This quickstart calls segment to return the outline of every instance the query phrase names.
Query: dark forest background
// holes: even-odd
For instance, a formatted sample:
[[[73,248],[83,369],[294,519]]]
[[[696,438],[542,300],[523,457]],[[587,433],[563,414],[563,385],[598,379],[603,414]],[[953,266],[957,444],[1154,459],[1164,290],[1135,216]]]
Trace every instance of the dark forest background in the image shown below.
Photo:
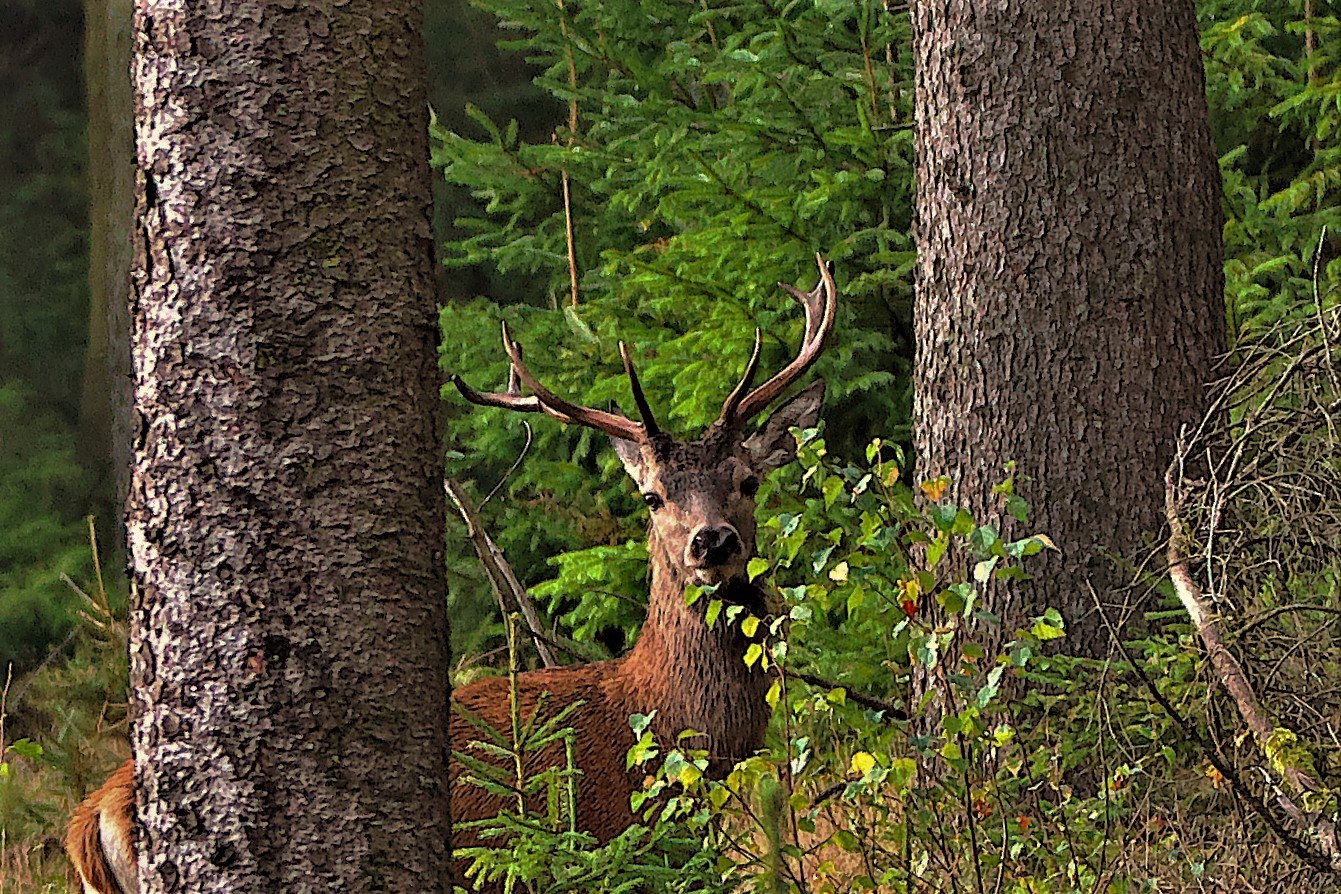
[[[859,14],[832,20],[823,7],[783,14],[768,4],[723,18],[735,32],[730,45],[705,53],[663,16],[633,17],[620,3],[592,9],[583,25],[617,37],[570,60],[558,37],[564,24],[521,3],[494,0],[477,8],[458,2],[430,2],[426,24],[435,124],[442,302],[462,306],[445,333],[443,368],[488,377],[502,370],[493,332],[500,315],[536,340],[577,344],[556,357],[560,386],[589,389],[588,399],[611,400],[620,375],[608,352],[593,349],[618,323],[637,325],[631,341],[654,346],[645,378],[681,426],[709,413],[721,383],[706,375],[705,350],[733,357],[748,351],[745,315],[779,322],[764,359],[782,356],[792,321],[770,282],[804,275],[814,249],[834,252],[846,275],[845,338],[821,366],[831,381],[830,426],[842,451],[855,456],[873,434],[908,444],[911,358],[911,64],[906,17]],[[85,395],[103,395],[104,360],[89,354],[89,287],[89,196],[83,5],[75,0],[8,0],[0,10],[0,373],[0,665],[21,676],[67,639],[80,601],[60,575],[85,581],[92,567],[85,517],[93,516],[114,569],[116,500],[102,413]],[[1336,19],[1329,3],[1204,0],[1199,5],[1211,111],[1226,191],[1226,311],[1233,340],[1250,336],[1293,312],[1310,291],[1319,238],[1324,263],[1337,253]],[[640,560],[619,473],[586,435],[545,430],[530,462],[507,478],[509,505],[499,507],[497,537],[530,583],[553,577],[555,553],[574,553],[556,567],[577,581],[596,573],[617,592],[636,585]],[[452,428],[454,471],[494,487],[524,448],[519,427],[501,433],[488,414],[464,414]],[[454,537],[454,590],[465,611],[457,636],[465,643],[486,627],[487,588],[462,537]],[[826,75],[802,97],[770,93],[766,80],[786,67]],[[572,303],[565,214],[576,219],[575,259],[585,312],[548,312]],[[789,15],[791,32],[778,54],[754,53],[752,41]],[[781,157],[769,140],[809,130],[826,145]],[[704,125],[725,82],[738,90],[725,124]],[[606,624],[631,630],[637,616],[610,605],[591,610]],[[571,148],[570,115],[580,106],[582,146]],[[593,497],[584,480],[595,470],[607,485]],[[559,172],[571,178],[572,198],[565,212]],[[579,380],[599,354],[599,381]],[[872,77],[876,102],[856,98]],[[580,631],[591,618],[568,616]]]
[[[782,279],[809,288],[816,250],[836,260],[844,295],[837,338],[818,368],[828,381],[826,450],[802,455],[812,481],[833,480],[822,507],[794,500],[799,470],[763,490],[760,504],[778,515],[762,531],[769,560],[809,550],[789,574],[827,577],[805,649],[819,671],[892,695],[889,669],[907,670],[909,644],[884,637],[905,610],[834,568],[834,545],[867,523],[835,497],[866,486],[895,450],[910,451],[913,249],[912,62],[908,16],[888,3],[708,4],[613,2],[549,7],[514,0],[432,1],[427,6],[445,372],[459,372],[480,389],[498,389],[506,374],[497,325],[506,319],[532,351],[526,358],[555,389],[593,406],[616,400],[623,386],[614,343],[624,338],[635,348],[652,403],[678,431],[712,419],[746,354],[756,322],[768,330],[763,366],[774,370],[791,354],[801,328],[796,312],[772,285]],[[108,322],[90,303],[90,160],[82,0],[4,0],[0,13],[0,683],[9,675],[9,736],[43,741],[13,754],[60,771],[59,781],[0,784],[0,810],[56,864],[54,834],[67,810],[124,752],[124,582],[120,577],[114,462],[106,437],[106,361],[90,337]],[[1287,348],[1286,328],[1334,311],[1341,268],[1341,2],[1332,0],[1199,0],[1197,7],[1211,116],[1223,184],[1228,371],[1264,346]],[[618,653],[638,628],[645,562],[642,508],[601,438],[543,423],[526,427],[447,397],[449,469],[481,503],[491,532],[560,628],[597,654]],[[1273,620],[1305,602],[1320,620],[1302,653],[1288,630],[1259,656],[1292,685],[1305,685],[1274,650],[1335,680],[1337,552],[1327,545],[1321,568],[1295,576],[1281,555],[1242,611]],[[1140,733],[1109,781],[1164,770],[1190,802],[1223,796],[1222,781],[1161,708],[1144,701],[1129,728]],[[1132,646],[1168,694],[1227,741],[1226,721],[1207,708],[1210,688],[1170,592],[1155,587],[1147,617],[1169,626]],[[458,521],[447,519],[454,643],[461,657],[497,650],[503,640],[492,594]],[[1139,684],[1098,669],[1091,702],[1068,717],[1128,710]],[[1130,821],[1184,882],[1205,869],[1153,828]],[[838,770],[882,768],[868,743],[833,759]],[[1071,770],[1108,732],[1066,747]],[[88,518],[94,519],[106,589],[98,586]],[[1058,665],[1051,687],[1084,677]],[[1201,829],[1205,854],[1217,853],[1217,831]],[[1270,385],[1244,386],[1247,407]],[[1322,769],[1341,779],[1336,748]],[[1108,846],[1107,831],[1093,827],[1096,852]],[[911,455],[899,485],[916,480]]]

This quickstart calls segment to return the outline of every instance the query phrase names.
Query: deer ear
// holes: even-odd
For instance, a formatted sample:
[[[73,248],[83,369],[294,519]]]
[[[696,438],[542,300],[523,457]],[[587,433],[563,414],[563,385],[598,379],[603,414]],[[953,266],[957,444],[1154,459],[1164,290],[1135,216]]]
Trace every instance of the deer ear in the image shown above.
[[[790,432],[793,427],[804,429],[814,427],[818,420],[825,390],[825,382],[818,380],[777,409],[760,430],[746,439],[743,445],[753,461],[757,472],[765,474],[792,461],[796,454],[796,443]]]
[[[635,442],[619,438],[611,438],[612,445],[629,475],[631,476],[640,489],[646,484],[648,467],[642,453],[641,445]]]

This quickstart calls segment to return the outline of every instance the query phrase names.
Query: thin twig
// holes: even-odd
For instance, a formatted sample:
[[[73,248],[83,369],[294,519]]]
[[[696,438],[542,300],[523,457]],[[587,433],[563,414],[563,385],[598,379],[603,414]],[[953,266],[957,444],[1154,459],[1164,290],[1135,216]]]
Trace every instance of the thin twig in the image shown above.
[[[489,503],[516,471],[528,454],[533,442],[533,430],[529,422],[523,420],[522,425],[525,432],[526,439],[514,462],[480,503],[478,508],[481,509]]]
[[[1333,361],[1333,346],[1331,342],[1330,324],[1326,317],[1319,287],[1324,249],[1326,244],[1327,227],[1323,226],[1320,233],[1313,260],[1311,285],[1314,304],[1318,319],[1319,330],[1323,348],[1323,357],[1331,382],[1333,393],[1341,391],[1341,381],[1338,377]],[[1310,78],[1312,73],[1310,68]]]
[[[7,714],[8,697],[13,677],[13,662],[8,662],[6,666],[6,677],[4,686],[0,691],[0,762],[2,762],[6,751],[5,725]]]
[[[575,240],[575,231],[571,197],[570,176],[566,166],[561,172],[561,179],[563,203],[565,219],[565,229],[567,252],[567,257],[570,279],[570,306],[575,309],[579,306],[579,279]]]
[[[786,674],[808,684],[819,688],[844,690],[847,699],[861,706],[872,710],[884,712],[886,722],[909,719],[906,710],[899,704],[860,692],[845,684],[840,683],[809,673],[788,667]]]

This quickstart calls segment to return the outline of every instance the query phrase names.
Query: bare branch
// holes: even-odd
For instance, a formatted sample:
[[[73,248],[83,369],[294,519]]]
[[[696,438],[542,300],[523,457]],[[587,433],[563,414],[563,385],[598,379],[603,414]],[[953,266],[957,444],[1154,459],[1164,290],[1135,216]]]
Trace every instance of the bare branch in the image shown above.
[[[1177,471],[1183,464],[1186,452],[1181,449],[1165,475],[1166,513],[1171,533],[1167,549],[1170,579],[1202,642],[1218,678],[1232,697],[1241,715],[1271,765],[1289,785],[1294,795],[1307,801],[1325,792],[1304,750],[1289,747],[1298,740],[1292,731],[1277,725],[1262,706],[1241,666],[1225,644],[1219,626],[1204,594],[1193,578],[1185,559],[1187,538],[1180,514],[1180,499],[1176,482]],[[1341,871],[1341,857],[1335,820],[1318,810],[1307,810],[1284,792],[1278,792],[1277,799],[1283,809],[1297,822],[1307,827],[1335,870]]]
[[[467,534],[488,576],[504,616],[515,610],[522,614],[542,664],[546,667],[558,667],[558,662],[548,644],[539,615],[525,588],[519,582],[501,550],[481,524],[476,508],[461,484],[450,477],[444,481],[446,493],[467,525]]]

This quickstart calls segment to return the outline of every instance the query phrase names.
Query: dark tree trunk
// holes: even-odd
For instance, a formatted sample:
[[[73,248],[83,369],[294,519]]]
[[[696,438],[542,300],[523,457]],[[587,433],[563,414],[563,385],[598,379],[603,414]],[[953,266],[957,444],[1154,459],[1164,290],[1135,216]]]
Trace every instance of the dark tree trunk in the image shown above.
[[[443,548],[443,502],[423,57],[419,3],[364,0],[338,4],[271,2],[210,4],[136,0],[134,73],[138,175],[132,317],[137,431],[127,527],[137,588],[131,648],[143,892],[445,891],[448,859],[447,749],[448,647]]]
[[[1031,566],[1039,580],[994,604],[1006,631],[1047,605],[1064,612],[1077,653],[1103,653],[1107,640],[1092,610],[1087,580],[1101,593],[1124,578],[1100,552],[1104,547],[1128,556],[1141,548],[1141,534],[1162,528],[1162,477],[1180,425],[1200,417],[1204,384],[1224,343],[1220,191],[1192,0],[1136,0],[1034,4],[916,0],[912,5],[916,57],[919,247],[915,438],[925,478],[947,473],[955,480],[952,494],[983,518],[998,517],[990,491],[1011,459],[1032,481],[1019,487],[1033,509],[1027,526],[1014,525],[1014,535],[1047,532],[1063,551]]]
[[[124,537],[118,507],[125,506],[130,478],[132,424],[129,299],[134,211],[134,165],[133,106],[130,81],[132,0],[89,0],[85,6],[85,77],[88,118],[89,259],[89,323],[80,414],[80,448],[82,465],[90,472],[93,501],[103,532],[112,536],[102,544],[120,554]]]

